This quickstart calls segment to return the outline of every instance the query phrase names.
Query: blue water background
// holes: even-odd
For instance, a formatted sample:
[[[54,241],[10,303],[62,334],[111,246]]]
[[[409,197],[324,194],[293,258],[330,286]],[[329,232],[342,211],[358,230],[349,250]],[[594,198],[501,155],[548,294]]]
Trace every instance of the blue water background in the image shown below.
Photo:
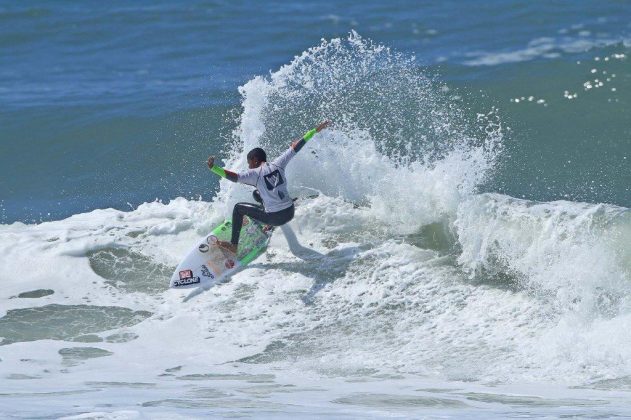
[[[211,199],[217,188],[217,180],[209,175],[203,161],[210,153],[224,154],[240,111],[238,87],[257,75],[268,75],[323,39],[347,37],[351,29],[376,42],[416,57],[420,71],[431,73],[466,98],[465,108],[472,114],[497,106],[511,131],[506,140],[508,150],[493,177],[479,188],[537,200],[569,199],[631,206],[631,132],[629,126],[629,64],[625,59],[617,64],[619,86],[615,94],[587,97],[570,105],[562,95],[570,79],[582,84],[587,70],[576,63],[591,61],[597,56],[628,53],[631,7],[620,1],[536,2],[519,1],[270,2],[176,1],[112,2],[30,1],[0,3],[0,223],[33,222],[60,218],[101,207],[130,208],[147,201],[178,197]],[[557,47],[515,61],[481,62],[478,58],[530,49],[543,37]],[[518,107],[509,99],[525,95],[548,96],[548,107]],[[588,40],[586,49],[569,51],[563,45],[575,40]]]

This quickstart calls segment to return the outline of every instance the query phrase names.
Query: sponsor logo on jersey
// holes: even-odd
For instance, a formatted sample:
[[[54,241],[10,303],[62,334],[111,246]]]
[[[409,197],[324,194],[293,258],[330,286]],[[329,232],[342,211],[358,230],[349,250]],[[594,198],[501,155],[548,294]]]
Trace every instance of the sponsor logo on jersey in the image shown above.
[[[270,192],[271,191],[284,183],[284,181],[279,170],[274,170],[274,171],[268,174],[263,177],[267,188]]]

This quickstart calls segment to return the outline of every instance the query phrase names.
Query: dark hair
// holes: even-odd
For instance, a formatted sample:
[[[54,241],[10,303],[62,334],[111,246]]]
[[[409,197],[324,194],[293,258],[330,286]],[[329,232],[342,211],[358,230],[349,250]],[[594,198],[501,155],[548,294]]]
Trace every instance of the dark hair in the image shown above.
[[[260,148],[253,148],[247,155],[247,159],[249,160],[256,159],[260,162],[266,162],[266,154],[264,150]]]

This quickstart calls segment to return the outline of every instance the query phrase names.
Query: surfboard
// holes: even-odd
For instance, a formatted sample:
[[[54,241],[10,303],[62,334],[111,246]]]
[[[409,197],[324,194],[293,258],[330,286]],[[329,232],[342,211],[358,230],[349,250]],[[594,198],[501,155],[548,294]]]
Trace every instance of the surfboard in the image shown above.
[[[228,219],[214,229],[197,244],[177,267],[170,281],[170,288],[180,289],[198,287],[209,288],[219,283],[231,275],[242,269],[259,256],[265,252],[274,229],[244,215],[244,222],[241,230],[238,249],[236,255],[218,246],[216,241],[229,241],[231,236],[232,222]]]

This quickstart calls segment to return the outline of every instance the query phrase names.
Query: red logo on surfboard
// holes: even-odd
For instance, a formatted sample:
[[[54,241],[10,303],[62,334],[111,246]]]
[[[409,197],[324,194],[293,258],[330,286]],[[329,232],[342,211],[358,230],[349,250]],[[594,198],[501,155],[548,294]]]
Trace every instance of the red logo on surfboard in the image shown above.
[[[228,259],[227,261],[226,259],[225,266],[228,270],[229,269],[233,268],[235,264],[234,260],[230,259]]]
[[[183,270],[179,272],[179,276],[180,280],[189,279],[189,278],[193,278],[193,274],[192,270]]]

